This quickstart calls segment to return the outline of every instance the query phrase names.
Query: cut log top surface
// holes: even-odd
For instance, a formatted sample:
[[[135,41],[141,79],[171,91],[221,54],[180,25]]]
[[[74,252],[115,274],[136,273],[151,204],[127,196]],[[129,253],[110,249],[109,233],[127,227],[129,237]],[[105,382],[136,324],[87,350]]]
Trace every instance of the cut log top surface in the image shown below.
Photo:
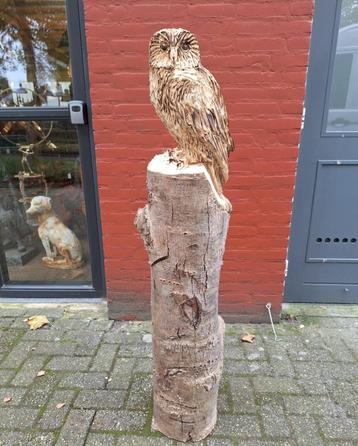
[[[194,164],[183,167],[178,167],[177,162],[169,162],[169,155],[167,151],[163,153],[155,156],[150,162],[148,166],[149,171],[163,174],[168,175],[177,175],[200,174],[205,174],[210,178],[203,164]]]
[[[186,166],[178,166],[176,162],[169,161],[169,155],[167,151],[163,153],[155,156],[150,162],[147,167],[148,171],[153,173],[171,176],[201,176],[205,177],[209,184],[211,188],[212,192],[216,199],[219,205],[225,208],[227,205],[227,200],[224,196],[220,196],[217,192],[214,186],[209,174],[207,170],[203,164],[193,164]]]

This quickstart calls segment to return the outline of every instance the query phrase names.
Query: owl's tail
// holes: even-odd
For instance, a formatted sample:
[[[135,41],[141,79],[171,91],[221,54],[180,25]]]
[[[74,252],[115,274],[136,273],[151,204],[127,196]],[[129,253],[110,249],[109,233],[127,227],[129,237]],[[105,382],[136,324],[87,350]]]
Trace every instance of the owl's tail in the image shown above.
[[[205,163],[205,166],[210,176],[214,186],[219,195],[223,195],[223,185],[228,179],[228,169],[227,164],[214,162],[215,163]]]
[[[232,209],[232,206],[229,200],[223,195],[223,191],[222,187],[223,183],[227,180],[228,175],[227,174],[227,164],[226,167],[226,172],[225,181],[223,177],[223,172],[217,168],[216,169],[212,163],[209,163],[211,164],[205,163],[206,168],[208,172],[213,183],[214,187],[221,199],[227,212],[231,213]]]
[[[215,188],[219,195],[222,195],[223,186],[228,179],[228,163],[229,151],[232,150],[233,142],[230,136],[229,139],[229,146],[227,145],[228,141],[226,140],[217,135],[211,135],[210,142],[208,146],[207,145],[206,155],[204,163],[215,187]]]

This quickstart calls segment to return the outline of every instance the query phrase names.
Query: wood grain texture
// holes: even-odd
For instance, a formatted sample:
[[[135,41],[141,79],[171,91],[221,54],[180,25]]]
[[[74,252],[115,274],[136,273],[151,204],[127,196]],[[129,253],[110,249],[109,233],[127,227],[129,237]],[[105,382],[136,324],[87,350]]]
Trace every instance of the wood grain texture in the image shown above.
[[[224,204],[220,202],[205,167],[198,165],[180,169],[173,163],[168,162],[168,153],[154,157],[148,168],[148,187],[149,199],[147,205],[137,213],[136,225],[143,239],[148,253],[152,280],[151,296],[153,332],[154,376],[154,403],[153,426],[164,434],[179,441],[198,441],[206,437],[216,425],[217,396],[223,361],[224,321],[218,315],[218,296],[220,273],[229,219],[229,215]]]

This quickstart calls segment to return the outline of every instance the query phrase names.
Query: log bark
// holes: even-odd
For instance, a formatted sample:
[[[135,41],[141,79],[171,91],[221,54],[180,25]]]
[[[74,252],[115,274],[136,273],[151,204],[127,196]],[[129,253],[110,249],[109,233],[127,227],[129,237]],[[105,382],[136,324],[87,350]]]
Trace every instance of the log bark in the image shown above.
[[[155,156],[147,168],[148,202],[144,208],[138,210],[135,223],[143,239],[148,253],[151,270],[151,305],[153,332],[154,388],[153,428],[178,441],[198,441],[206,437],[215,426],[217,414],[217,397],[223,362],[224,321],[218,314],[218,295],[220,274],[229,218],[227,204],[216,192],[204,166],[196,165],[180,168],[169,162],[168,153]]]

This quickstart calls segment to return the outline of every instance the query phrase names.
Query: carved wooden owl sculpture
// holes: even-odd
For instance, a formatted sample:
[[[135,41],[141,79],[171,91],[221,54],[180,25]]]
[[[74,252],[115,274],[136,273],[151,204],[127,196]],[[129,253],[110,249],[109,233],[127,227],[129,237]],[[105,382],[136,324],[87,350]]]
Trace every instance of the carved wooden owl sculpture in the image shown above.
[[[154,34],[150,41],[149,52],[150,86],[150,98],[156,112],[178,145],[177,156],[186,164],[203,163],[206,167],[218,192],[222,195],[222,185],[228,180],[228,158],[229,152],[234,150],[234,143],[229,131],[227,114],[226,109],[219,85],[211,73],[201,65],[198,41],[192,33],[183,29],[162,29]]]

